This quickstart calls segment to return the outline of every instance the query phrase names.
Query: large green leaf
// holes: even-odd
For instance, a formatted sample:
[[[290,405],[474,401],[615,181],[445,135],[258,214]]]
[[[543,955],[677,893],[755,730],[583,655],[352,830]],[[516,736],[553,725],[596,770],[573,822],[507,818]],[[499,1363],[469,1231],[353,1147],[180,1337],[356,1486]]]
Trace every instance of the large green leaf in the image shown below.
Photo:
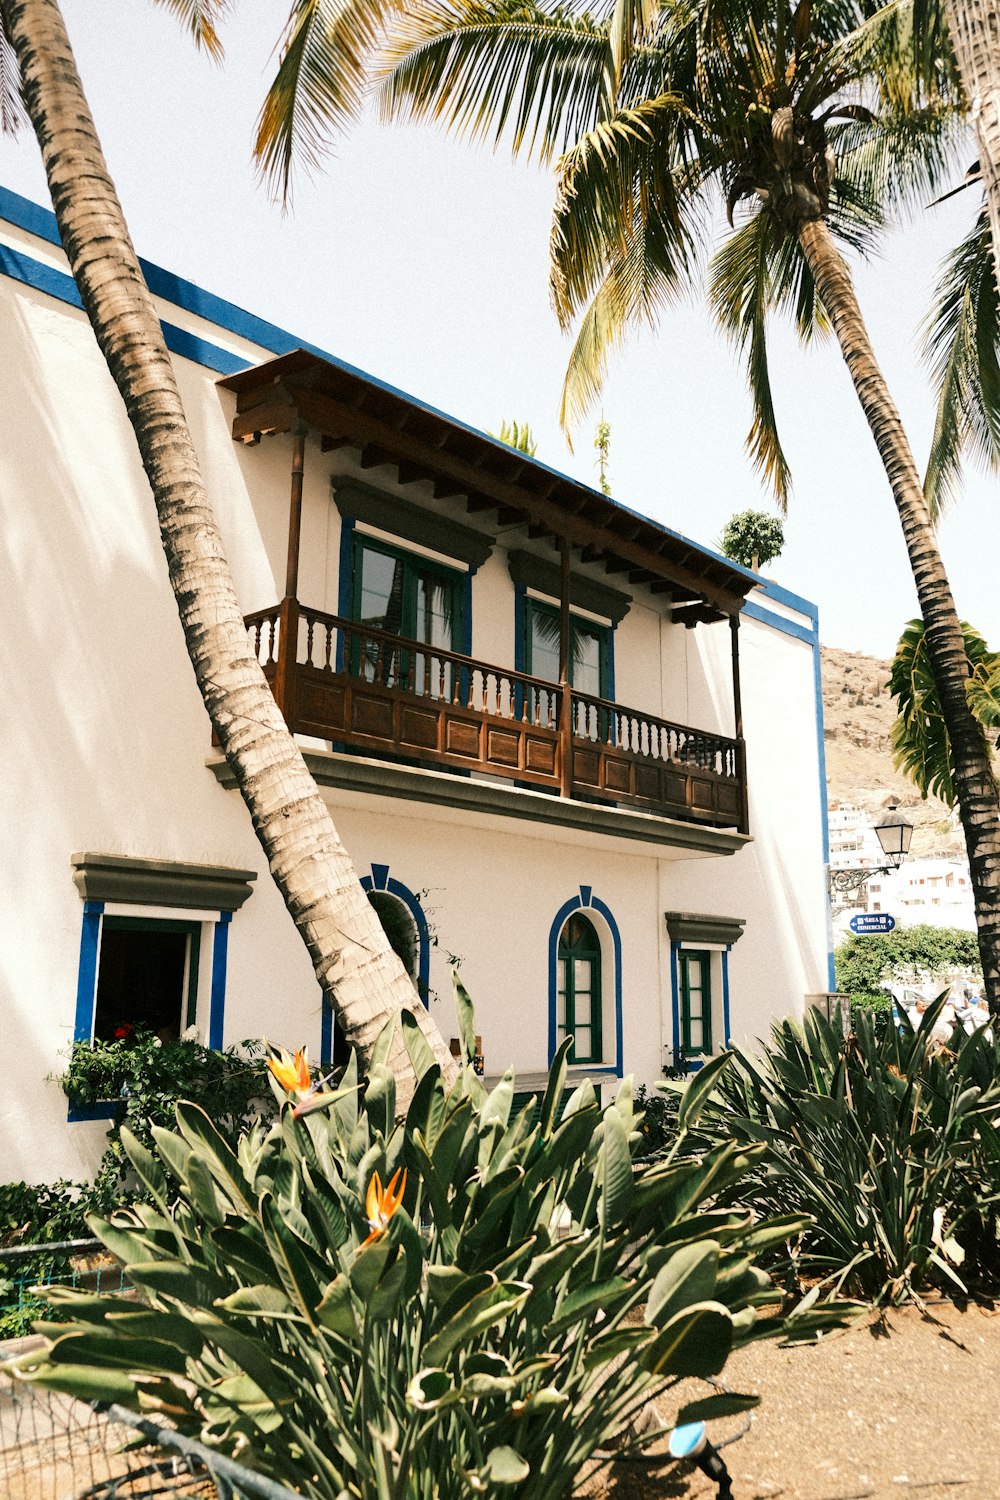
[[[619,1224],[627,1220],[631,1212],[634,1199],[633,1169],[627,1133],[621,1114],[613,1105],[604,1114],[604,1135],[601,1150],[601,1186],[600,1215],[603,1228]]]
[[[693,1128],[697,1123],[706,1104],[732,1062],[733,1053],[726,1051],[710,1059],[689,1081],[681,1098],[678,1113],[678,1126],[681,1131]]]
[[[176,1112],[179,1129],[188,1144],[204,1163],[236,1211],[248,1216],[255,1216],[256,1204],[252,1198],[245,1176],[236,1156],[205,1111],[196,1105],[182,1101],[177,1105]]]
[[[661,1328],[685,1307],[712,1300],[715,1294],[719,1264],[720,1247],[717,1241],[707,1240],[679,1249],[658,1272],[650,1289],[645,1314],[646,1324]]]
[[[675,1315],[638,1354],[638,1364],[652,1374],[697,1377],[703,1378],[721,1372],[731,1350],[733,1341],[733,1322],[729,1311],[720,1303],[708,1301],[688,1307]]]
[[[431,1365],[442,1365],[454,1350],[468,1345],[482,1332],[500,1322],[524,1303],[529,1295],[529,1288],[516,1288],[513,1283],[492,1286],[469,1301],[433,1335],[424,1347],[424,1358]]]

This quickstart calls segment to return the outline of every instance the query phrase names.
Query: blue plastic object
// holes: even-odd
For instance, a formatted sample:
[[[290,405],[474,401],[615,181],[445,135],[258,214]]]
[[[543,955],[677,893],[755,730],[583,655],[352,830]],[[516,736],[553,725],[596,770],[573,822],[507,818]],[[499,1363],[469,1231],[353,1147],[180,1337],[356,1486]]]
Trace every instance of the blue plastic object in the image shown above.
[[[706,1439],[705,1423],[701,1421],[674,1427],[669,1440],[669,1452],[675,1459],[688,1459],[696,1456],[705,1445]]]

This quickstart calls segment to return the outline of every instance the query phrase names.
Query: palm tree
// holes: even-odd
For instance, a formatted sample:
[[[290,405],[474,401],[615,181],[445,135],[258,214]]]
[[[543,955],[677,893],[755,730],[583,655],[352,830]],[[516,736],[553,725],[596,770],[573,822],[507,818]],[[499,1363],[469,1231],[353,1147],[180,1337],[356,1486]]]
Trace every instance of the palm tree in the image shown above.
[[[220,535],[203,482],[156,311],[146,288],[83,92],[57,0],[0,0],[0,15],[19,68],[23,104],[39,142],[64,250],[100,347],[125,404],[157,508],[161,536],[187,648],[211,722],[246,803],[275,880],[309,952],[325,998],[332,1005],[348,1041],[366,1055],[389,1015],[404,1008],[412,1013],[448,1075],[455,1064],[381,928],[300,753],[281,716],[248,641]],[[218,48],[211,16],[224,0],[168,0],[209,48]],[[399,1029],[390,1065],[403,1077],[411,1073]]]
[[[776,429],[767,364],[766,319],[774,309],[791,312],[804,339],[832,327],[887,475],[905,538],[953,760],[955,788],[967,842],[986,986],[993,1008],[1000,1013],[1000,811],[985,736],[966,699],[968,668],[964,639],[910,447],[871,345],[842,249],[867,250],[890,212],[914,195],[926,197],[953,162],[961,110],[945,69],[932,92],[917,93],[917,37],[905,6],[883,11],[863,0],[615,0],[602,19],[554,0],[422,0],[392,25],[380,98],[385,115],[433,119],[470,138],[510,138],[515,151],[557,160],[557,195],[551,244],[551,290],[557,314],[566,328],[579,322],[563,393],[563,420],[573,424],[599,392],[608,355],[631,325],[650,320],[700,274],[704,240],[742,205],[742,216],[711,260],[707,290],[719,324],[745,353],[755,416],[747,444],[783,504],[790,476]]]

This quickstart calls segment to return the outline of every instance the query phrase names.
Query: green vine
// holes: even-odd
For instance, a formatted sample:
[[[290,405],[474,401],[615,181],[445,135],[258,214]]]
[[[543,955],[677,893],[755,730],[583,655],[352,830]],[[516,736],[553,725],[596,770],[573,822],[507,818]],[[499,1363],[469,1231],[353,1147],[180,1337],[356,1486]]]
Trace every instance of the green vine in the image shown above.
[[[175,1104],[182,1099],[202,1105],[231,1144],[258,1119],[274,1113],[262,1043],[251,1039],[219,1052],[190,1039],[163,1043],[149,1032],[136,1031],[126,1038],[110,1042],[74,1043],[66,1072],[57,1080],[73,1106],[82,1107],[111,1102],[114,1106],[106,1147],[91,1191],[100,1198],[122,1190],[129,1165],[120,1141],[123,1124],[147,1147],[153,1147],[153,1126],[173,1129]]]

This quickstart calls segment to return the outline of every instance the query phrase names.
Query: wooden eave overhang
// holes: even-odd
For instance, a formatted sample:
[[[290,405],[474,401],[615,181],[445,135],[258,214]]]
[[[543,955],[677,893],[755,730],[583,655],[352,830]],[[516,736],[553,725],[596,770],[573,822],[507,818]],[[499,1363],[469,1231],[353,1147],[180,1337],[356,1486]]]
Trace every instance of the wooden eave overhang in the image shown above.
[[[493,513],[499,526],[524,525],[531,536],[566,540],[586,563],[604,564],[605,571],[669,596],[672,605],[696,607],[674,612],[687,623],[738,615],[743,599],[757,580],[750,574],[574,480],[348,366],[337,365],[301,348],[220,380],[217,384],[237,395],[233,439],[247,443],[305,426],[320,437],[326,450],[348,445],[360,451],[362,468],[395,464],[401,485],[430,480],[435,497],[464,496],[468,514]]]

